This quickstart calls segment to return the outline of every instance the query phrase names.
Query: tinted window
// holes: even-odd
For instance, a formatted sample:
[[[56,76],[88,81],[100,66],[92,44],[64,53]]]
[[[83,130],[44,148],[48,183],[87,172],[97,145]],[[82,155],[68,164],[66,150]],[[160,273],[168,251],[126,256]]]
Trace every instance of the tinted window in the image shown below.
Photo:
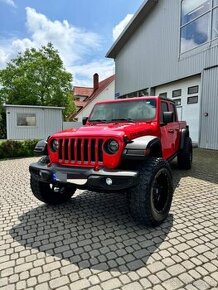
[[[165,98],[167,98],[167,92],[163,92],[165,93],[160,93],[159,96]]]
[[[172,91],[172,95],[173,99],[174,97],[178,97],[181,96],[182,90],[181,89],[177,89],[177,90]]]
[[[187,100],[187,104],[191,104],[198,103],[198,96],[194,96],[192,97],[188,97]]]
[[[36,126],[36,115],[34,114],[28,114],[22,113],[18,113],[17,116],[17,126]]]
[[[197,86],[193,86],[188,88],[188,94],[193,94],[198,93],[198,87],[199,89],[198,84]]]
[[[162,124],[163,122],[163,114],[164,112],[168,112],[168,104],[165,102],[161,102],[161,113],[160,120]]]
[[[173,116],[173,121],[177,121],[177,112],[175,106],[175,104],[174,106],[171,102],[169,105],[169,110],[174,113]]]

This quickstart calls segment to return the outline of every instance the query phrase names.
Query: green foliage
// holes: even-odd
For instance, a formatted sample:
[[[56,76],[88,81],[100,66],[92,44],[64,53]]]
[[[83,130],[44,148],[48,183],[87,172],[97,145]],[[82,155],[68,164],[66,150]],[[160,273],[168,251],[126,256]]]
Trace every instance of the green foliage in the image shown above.
[[[6,139],[6,114],[2,107],[1,106],[0,104],[0,139]]]
[[[68,120],[69,115],[75,111],[75,106],[71,96],[72,86],[72,74],[66,71],[57,50],[55,50],[52,44],[49,42],[47,46],[43,46],[39,49],[31,48],[33,49],[27,49],[23,54],[19,53],[18,56],[10,61],[5,69],[0,70],[0,95],[0,107],[3,103],[23,105],[36,105],[65,107],[64,119]]]
[[[20,141],[8,140],[0,143],[0,159],[18,157],[30,157],[34,155],[33,152],[34,149],[36,144],[37,144],[38,140],[30,140]]]

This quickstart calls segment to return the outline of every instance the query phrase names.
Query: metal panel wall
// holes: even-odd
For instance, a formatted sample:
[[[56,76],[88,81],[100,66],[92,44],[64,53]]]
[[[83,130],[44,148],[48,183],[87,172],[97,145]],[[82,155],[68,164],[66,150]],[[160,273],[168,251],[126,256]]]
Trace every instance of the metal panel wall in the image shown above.
[[[218,92],[218,67],[214,67],[203,72],[202,87],[202,99],[201,122],[201,130],[200,143],[200,147],[204,148],[213,149],[218,149]]]
[[[115,59],[116,75],[115,92],[121,95],[146,88],[153,87],[199,73],[206,67],[216,64],[218,64],[218,46],[211,46],[211,42],[205,45],[189,52],[180,57],[179,53],[180,31],[180,9],[181,1],[169,0],[161,0],[158,3],[143,23],[125,45]]]
[[[21,140],[28,139],[42,139],[46,138],[53,133],[62,130],[62,110],[54,109],[31,108],[11,107],[6,107],[7,123],[7,139]],[[17,126],[17,113],[25,113],[36,114],[36,126]]]

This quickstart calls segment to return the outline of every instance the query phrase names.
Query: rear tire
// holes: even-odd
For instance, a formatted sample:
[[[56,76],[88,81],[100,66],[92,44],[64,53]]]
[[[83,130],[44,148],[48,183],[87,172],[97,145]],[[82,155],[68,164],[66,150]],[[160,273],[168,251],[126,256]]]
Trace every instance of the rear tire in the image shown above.
[[[161,158],[150,157],[144,162],[140,165],[139,172],[139,182],[137,186],[129,190],[129,201],[130,211],[134,219],[140,223],[146,225],[154,227],[162,223],[167,217],[171,206],[173,194],[173,190],[172,177],[171,170],[168,163]]]
[[[186,137],[184,141],[184,145],[182,150],[178,153],[177,159],[178,167],[181,169],[187,169],[185,170],[191,169],[192,164],[193,154],[192,141],[190,137]]]
[[[68,188],[65,186],[61,186],[58,191],[54,191],[54,187],[51,188],[49,183],[43,182],[38,180],[38,179],[31,175],[30,185],[33,193],[36,198],[43,202],[47,204],[51,204],[55,205],[56,204],[60,204],[70,200],[70,199],[76,190],[76,188],[70,187],[72,188]]]

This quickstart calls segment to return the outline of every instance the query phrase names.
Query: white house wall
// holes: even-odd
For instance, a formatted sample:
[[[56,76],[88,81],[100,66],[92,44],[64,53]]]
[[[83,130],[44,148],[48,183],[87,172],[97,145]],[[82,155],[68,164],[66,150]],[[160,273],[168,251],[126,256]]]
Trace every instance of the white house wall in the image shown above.
[[[93,107],[97,102],[106,100],[110,100],[115,99],[115,84],[113,80],[96,98],[85,107],[84,107],[80,113],[78,113],[77,118],[78,118],[78,122],[82,122],[83,117],[88,117]]]

